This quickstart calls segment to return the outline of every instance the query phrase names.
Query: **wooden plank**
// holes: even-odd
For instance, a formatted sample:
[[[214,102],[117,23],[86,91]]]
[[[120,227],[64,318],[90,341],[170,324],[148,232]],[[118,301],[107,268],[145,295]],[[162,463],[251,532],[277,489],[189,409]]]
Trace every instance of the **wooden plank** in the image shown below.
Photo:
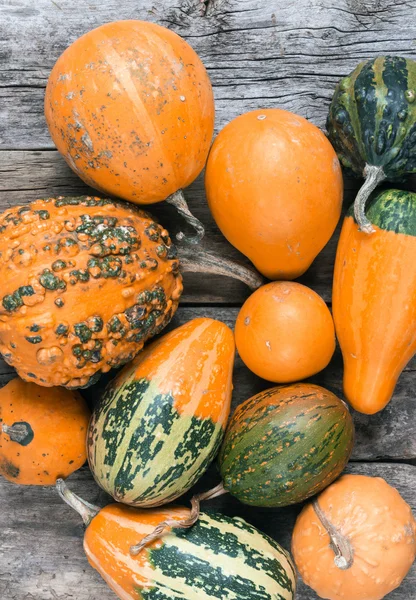
[[[203,16],[204,3],[198,0],[132,0],[99,2],[90,0],[86,9],[84,0],[38,0],[35,5],[31,0],[3,0],[0,7],[0,55],[2,59],[0,101],[0,144],[5,148],[53,148],[43,117],[43,92],[50,70],[62,51],[80,35],[105,22],[130,18],[152,20],[171,28],[190,42],[205,63],[213,82],[217,108],[217,130],[238,114],[259,107],[279,106],[305,116],[320,126],[324,125],[328,105],[337,79],[351,71],[360,60],[382,53],[413,55],[416,24],[414,17],[415,1],[395,3],[383,0],[377,2],[342,0],[334,4],[331,0],[268,0],[226,0],[211,2],[208,13]]]
[[[5,600],[110,600],[115,600],[116,596],[107,587],[96,571],[90,568],[82,548],[83,527],[78,516],[59,499],[53,488],[42,488],[17,486],[0,479],[0,529],[2,533],[2,552],[0,556],[0,597]],[[242,517],[275,539],[289,550],[291,535],[300,506],[281,509],[261,509],[244,506],[231,496],[227,495],[206,503],[204,507],[233,516]],[[357,463],[348,467],[348,472],[382,477],[399,490],[406,501],[416,510],[416,467],[402,464]],[[86,468],[71,476],[69,482],[73,490],[90,502],[103,506],[110,500],[96,485]],[[387,600],[414,600],[414,591],[416,587],[416,569],[415,564],[401,587],[387,596]],[[194,491],[206,490],[220,480],[212,467],[210,471],[199,483]],[[317,600],[317,595],[300,581],[296,600]],[[188,501],[190,493],[182,502]]]
[[[414,392],[416,388],[416,357],[406,368],[399,381],[393,399],[385,410],[373,416],[363,415],[353,411],[353,416],[356,428],[356,442],[352,457],[353,461],[396,460],[416,460],[416,404],[414,400]],[[241,359],[237,356],[235,364],[234,375],[233,408],[257,393],[274,385],[256,376],[242,363]],[[221,320],[233,328],[238,312],[238,308],[198,307],[181,307],[166,331],[170,330],[192,319],[204,316]],[[309,380],[329,389],[342,398],[342,359],[341,354],[338,349],[328,368]],[[82,391],[92,407],[101,395],[106,385],[114,375],[115,371],[102,376],[96,385]],[[0,387],[15,376],[14,370],[0,359]]]
[[[0,212],[15,204],[22,204],[41,197],[90,193],[97,194],[92,189],[87,187],[69,168],[57,151],[5,151],[0,153]],[[187,303],[227,303],[240,304],[247,298],[250,292],[242,283],[221,277],[199,277],[195,275],[185,275],[185,292],[182,302]],[[250,265],[248,260],[229,244],[218,229],[210,213],[205,196],[203,177],[201,176],[187,189],[186,194],[192,211],[205,224],[206,232],[202,247],[225,258],[237,260]],[[331,298],[331,291],[333,267],[340,224],[337,232],[316,259],[308,271],[299,281],[311,287],[329,302]],[[183,228],[184,224],[183,220],[171,206],[162,203],[145,208],[157,216],[162,223],[166,223],[172,235]],[[352,202],[359,185],[356,179],[345,179],[345,207]]]

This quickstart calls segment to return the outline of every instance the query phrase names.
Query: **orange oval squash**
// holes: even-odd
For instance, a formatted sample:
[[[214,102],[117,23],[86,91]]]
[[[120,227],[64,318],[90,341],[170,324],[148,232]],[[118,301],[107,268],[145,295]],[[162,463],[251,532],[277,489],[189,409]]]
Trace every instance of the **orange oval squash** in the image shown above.
[[[261,273],[271,279],[295,279],[305,272],[330,238],[340,217],[343,191],[342,173],[336,153],[323,133],[315,126],[298,115],[279,109],[268,109],[250,112],[237,117],[222,130],[215,140],[208,159],[205,181],[208,203],[216,223],[229,242],[249,258]]]
[[[246,301],[240,311],[236,322],[235,335],[237,349],[243,361],[249,369],[264,379],[278,383],[287,383],[301,380],[322,370],[327,366],[335,350],[335,336],[334,325],[331,314],[326,304],[317,293],[305,286],[295,282],[272,282],[256,290]]]
[[[172,31],[153,23],[134,20],[126,20],[103,25],[78,38],[58,59],[50,75],[45,95],[45,116],[53,141],[72,169],[89,185],[108,194],[140,204],[146,204],[161,201],[193,182],[204,167],[213,135],[214,117],[214,104],[211,84],[203,64],[193,49],[180,37]]]
[[[402,498],[396,489],[387,484],[384,479],[357,475],[345,475],[319,495],[317,505],[309,504],[304,508],[297,520],[292,539],[292,551],[297,568],[304,582],[314,590],[320,597],[331,600],[379,600],[399,586],[409,570],[416,556],[416,523],[409,506]],[[330,540],[341,549],[336,552]]]
[[[345,216],[338,245],[335,265],[333,291],[333,310],[337,336],[341,347],[344,363],[344,394],[355,410],[367,414],[374,414],[384,409],[392,397],[399,376],[416,351],[416,236],[389,230],[373,225],[374,232],[370,235],[360,230],[352,216]],[[379,198],[389,198],[402,192],[386,190]]]
[[[87,404],[79,393],[61,388],[45,388],[16,378],[0,390],[0,474],[13,483],[28,485],[54,485],[58,477],[66,478],[86,462],[86,437],[90,414]]]

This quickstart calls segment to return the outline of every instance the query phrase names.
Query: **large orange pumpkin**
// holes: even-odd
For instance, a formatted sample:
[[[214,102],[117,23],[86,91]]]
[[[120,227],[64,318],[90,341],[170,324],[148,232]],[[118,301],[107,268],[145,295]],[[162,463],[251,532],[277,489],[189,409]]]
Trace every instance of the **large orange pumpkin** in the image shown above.
[[[319,495],[317,500],[305,507],[296,522],[292,542],[292,550],[297,568],[305,583],[315,590],[320,597],[331,600],[379,600],[399,586],[411,567],[416,555],[416,523],[409,506],[402,498],[396,489],[388,485],[384,479],[358,475],[345,475]]]
[[[66,478],[86,462],[86,437],[90,414],[87,404],[79,393],[61,388],[47,388],[15,378],[0,390],[0,474],[10,481],[25,485],[54,485],[58,477]]]
[[[210,81],[202,62],[192,48],[174,32],[153,23],[133,20],[105,24],[79,38],[59,58],[50,75],[45,95],[45,114],[50,133],[55,144],[70,166],[87,184],[107,194],[120,197],[138,204],[146,204],[169,199],[182,203],[175,193],[189,185],[198,175],[204,167],[213,135],[214,117],[214,102]]]
[[[271,279],[295,279],[305,272],[330,238],[340,217],[343,185],[340,165],[332,146],[321,131],[302,117],[280,109],[269,109],[250,112],[238,117],[226,126],[217,137],[210,153],[206,170],[206,189],[209,206],[217,224],[229,242],[249,258],[261,273]]]

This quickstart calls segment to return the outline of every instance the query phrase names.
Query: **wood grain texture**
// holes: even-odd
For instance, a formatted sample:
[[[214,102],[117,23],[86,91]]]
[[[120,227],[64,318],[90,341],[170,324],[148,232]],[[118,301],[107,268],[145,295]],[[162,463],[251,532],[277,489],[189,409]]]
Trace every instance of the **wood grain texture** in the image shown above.
[[[79,516],[60,500],[53,488],[32,488],[16,486],[2,479],[0,483],[0,525],[2,549],[0,576],[0,597],[5,600],[98,600],[115,600],[116,596],[108,589],[96,571],[90,568],[82,548],[83,528]],[[206,503],[205,507],[232,516],[240,516],[274,538],[286,548],[290,550],[291,532],[301,507],[297,506],[280,509],[261,509],[244,506],[231,496],[227,495]],[[416,467],[409,465],[400,465],[376,463],[356,463],[347,468],[348,472],[384,477],[389,484],[397,488],[407,502],[416,510]],[[73,490],[87,500],[100,506],[107,504],[109,499],[96,485],[86,468],[71,476],[68,482]],[[387,596],[387,600],[414,600],[414,592],[416,585],[416,569],[415,564],[401,587]],[[218,482],[219,478],[214,465],[193,491],[200,491],[208,489]],[[296,600],[317,600],[317,595],[300,581]],[[189,502],[190,493],[179,503]]]
[[[0,6],[0,55],[2,59],[0,101],[0,143],[6,148],[53,148],[43,117],[43,93],[50,70],[62,51],[82,34],[105,22],[121,19],[146,19],[165,25],[183,36],[199,54],[206,65],[214,86],[217,111],[216,131],[239,113],[255,108],[279,106],[305,116],[320,126],[324,125],[328,106],[336,81],[354,68],[359,61],[380,53],[399,54],[412,57],[416,35],[415,1],[365,0],[290,0],[283,2],[276,0],[207,0],[126,0],[122,2],[89,0],[87,9],[83,0],[3,0]]]

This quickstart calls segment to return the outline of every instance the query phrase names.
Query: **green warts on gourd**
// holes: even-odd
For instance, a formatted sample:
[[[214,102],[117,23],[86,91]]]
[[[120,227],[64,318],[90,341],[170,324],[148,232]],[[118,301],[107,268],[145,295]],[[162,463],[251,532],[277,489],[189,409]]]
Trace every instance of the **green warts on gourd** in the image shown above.
[[[361,230],[367,233],[373,233],[374,229],[365,209],[369,196],[383,180],[399,180],[405,176],[416,171],[416,62],[402,57],[388,56],[374,59],[361,63],[351,74],[340,81],[335,91],[330,107],[327,123],[329,138],[336,150],[342,164],[366,180],[356,197],[354,205],[354,216]]]

